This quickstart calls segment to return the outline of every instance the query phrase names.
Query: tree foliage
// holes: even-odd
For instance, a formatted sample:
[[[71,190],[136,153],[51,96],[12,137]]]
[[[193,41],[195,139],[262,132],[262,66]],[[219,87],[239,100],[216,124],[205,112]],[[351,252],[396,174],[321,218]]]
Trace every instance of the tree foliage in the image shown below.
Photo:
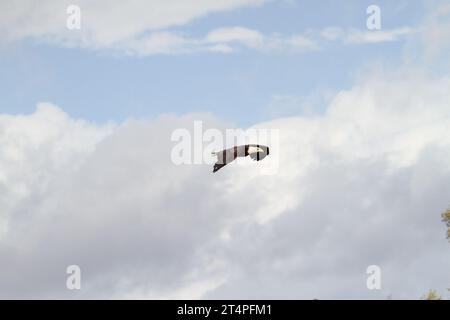
[[[430,289],[428,293],[420,298],[423,300],[440,300],[442,299],[441,296],[439,296],[436,290]]]
[[[442,220],[446,225],[448,229],[447,232],[447,237],[450,241],[450,209],[448,209],[443,213],[442,214]]]

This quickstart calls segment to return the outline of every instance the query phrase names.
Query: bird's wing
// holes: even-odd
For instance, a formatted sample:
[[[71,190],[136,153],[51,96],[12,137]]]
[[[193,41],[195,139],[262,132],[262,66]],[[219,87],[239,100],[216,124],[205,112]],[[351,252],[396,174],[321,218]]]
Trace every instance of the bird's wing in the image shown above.
[[[217,152],[216,155],[218,159],[214,166],[213,172],[216,172],[229,163],[235,160],[237,156],[237,153],[236,148],[229,148],[231,149],[226,149],[220,152]]]

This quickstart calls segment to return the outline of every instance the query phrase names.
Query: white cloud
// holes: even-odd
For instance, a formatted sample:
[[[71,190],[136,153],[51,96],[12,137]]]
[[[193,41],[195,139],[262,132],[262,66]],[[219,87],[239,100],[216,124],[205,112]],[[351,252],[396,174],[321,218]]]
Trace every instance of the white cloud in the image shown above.
[[[397,41],[403,37],[410,35],[414,32],[410,27],[403,27],[401,28],[386,30],[362,31],[361,30],[351,29],[346,33],[344,41],[348,43],[371,43],[388,42],[392,42]]]
[[[320,36],[326,40],[330,41],[334,41],[344,36],[344,31],[342,28],[336,27],[326,27],[320,31]]]
[[[209,50],[213,52],[225,53],[230,53],[234,52],[234,51],[233,47],[227,44],[216,44],[209,47]]]
[[[229,28],[222,28],[211,31],[206,37],[206,41],[212,43],[226,43],[235,42],[243,44],[245,46],[252,48],[257,48],[263,45],[264,37],[260,32],[246,28],[242,27],[231,27]]]
[[[126,43],[117,44],[114,48],[119,51],[124,51],[131,55],[137,55],[139,56],[155,54],[178,54],[189,53],[200,50],[200,41],[194,39],[190,39],[170,32],[155,32],[143,38],[132,40]]]
[[[273,52],[296,53],[304,51],[316,50],[318,47],[314,40],[302,35],[285,36],[278,34],[273,34],[265,35],[256,30],[251,29],[239,26],[232,27],[220,28],[212,30],[202,38],[194,38],[173,32],[155,32],[141,38],[117,44],[112,48],[118,51],[124,51],[129,54],[136,55],[165,54],[182,54],[200,52],[232,53],[244,49],[256,50],[262,52]]]
[[[442,5],[430,4],[431,8],[430,13],[426,16],[423,27],[421,28],[419,33],[421,42],[420,46],[424,51],[424,55],[428,62],[438,60],[438,58],[442,58],[447,61],[448,52],[450,48],[450,5],[444,2]]]
[[[449,78],[432,78],[409,71],[374,76],[336,94],[324,115],[284,118],[258,124],[254,127],[280,129],[280,146],[272,151],[280,157],[279,172],[272,176],[258,176],[258,166],[231,165],[213,175],[209,165],[174,166],[170,160],[172,129],[183,127],[192,128],[193,119],[203,119],[206,127],[225,128],[224,122],[207,115],[162,116],[154,120],[129,120],[118,126],[100,126],[72,119],[55,106],[43,105],[33,114],[25,116],[0,115],[0,153],[2,218],[9,223],[0,241],[0,297],[62,297],[243,298],[384,298],[391,294],[396,298],[417,298],[431,287],[442,290],[450,284],[448,248],[439,214],[449,204],[450,150]],[[68,264],[79,264],[83,273],[82,291],[74,292],[65,289],[64,272]],[[383,290],[375,293],[366,289],[366,266],[378,264],[383,271]]]
[[[243,27],[229,27],[227,28],[220,28],[209,32],[205,38],[205,42],[213,44],[212,50],[226,48],[223,52],[227,53],[232,51],[228,49],[241,45],[239,46],[266,52],[291,52],[308,51],[317,49],[316,43],[311,39],[305,36],[298,34],[290,36],[286,36],[275,33],[273,34],[265,35],[258,31]]]
[[[48,103],[43,103],[38,105],[35,113],[31,115],[0,115],[0,161],[1,165],[0,174],[0,208],[0,241],[8,230],[9,215],[20,209],[21,204],[23,200],[33,196],[38,197],[60,173],[75,170],[87,154],[95,149],[96,144],[112,132],[114,126],[110,124],[99,126],[80,120],[76,121],[70,118],[58,108]]]
[[[345,29],[338,27],[326,27],[318,32],[310,31],[314,34],[318,34],[322,40],[332,42],[338,41],[344,44],[361,44],[372,43],[393,42],[402,40],[409,36],[413,35],[415,31],[412,27],[401,27],[392,29],[370,30],[363,30],[352,28]]]
[[[157,0],[148,1],[136,0],[129,2],[125,5],[120,1],[94,1],[83,0],[76,2],[81,10],[81,30],[70,30],[66,28],[66,8],[73,3],[68,0],[59,1],[51,0],[44,0],[37,3],[31,0],[0,2],[0,42],[5,42],[29,39],[62,46],[77,47],[94,50],[112,50],[122,53],[141,56],[156,54],[183,54],[195,52],[208,52],[229,53],[245,49],[250,49],[267,52],[299,53],[318,49],[327,42],[354,43],[374,43],[400,40],[413,31],[407,27],[390,30],[366,31],[352,29],[346,30],[336,27],[328,27],[321,30],[309,30],[292,34],[264,33],[247,27],[239,26],[226,26],[208,31],[204,37],[194,37],[182,32],[174,31],[171,27],[185,25],[194,20],[215,12],[221,12],[249,6],[260,6],[269,0],[222,0],[218,1],[200,0],[193,1],[171,0],[167,1]]]
[[[245,49],[249,49],[267,53],[301,53],[319,50],[329,43],[338,43],[344,45],[388,42],[399,41],[408,35],[412,34],[412,29],[407,27],[383,31],[363,31],[355,29],[346,30],[335,27],[329,27],[322,30],[309,30],[301,34],[284,35],[276,33],[264,34],[259,31],[240,26],[216,28],[202,38],[194,38],[172,32],[156,32],[144,37],[130,41],[117,44],[114,49],[136,55],[163,54],[181,54],[197,52],[205,52],[230,53]]]
[[[84,45],[90,47],[111,47],[118,43],[125,42],[135,39],[149,31],[160,30],[175,26],[183,25],[193,20],[215,12],[227,11],[246,6],[257,6],[263,4],[266,0],[219,0],[215,1],[203,0],[188,1],[178,0],[137,0],[129,1],[125,4],[121,1],[97,1],[81,0],[76,3],[81,8],[82,26],[80,31],[71,31],[66,28],[66,20],[68,16],[65,9],[74,2],[67,0],[60,1],[50,0],[44,0],[37,3],[32,0],[24,0],[22,1],[2,1],[0,5],[0,36],[5,39],[11,40],[27,38],[47,38],[54,39],[59,42],[66,42]]]

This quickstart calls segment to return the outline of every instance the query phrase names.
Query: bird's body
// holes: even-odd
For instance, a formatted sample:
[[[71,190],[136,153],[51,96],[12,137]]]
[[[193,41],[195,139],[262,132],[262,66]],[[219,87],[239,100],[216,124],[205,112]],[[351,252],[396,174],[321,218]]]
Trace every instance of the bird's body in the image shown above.
[[[215,163],[213,173],[219,170],[226,165],[234,160],[239,157],[245,157],[249,155],[253,160],[259,161],[265,158],[269,153],[269,147],[263,145],[255,144],[249,144],[245,145],[235,146],[234,147],[217,152],[212,152],[213,155],[217,156],[217,162]]]

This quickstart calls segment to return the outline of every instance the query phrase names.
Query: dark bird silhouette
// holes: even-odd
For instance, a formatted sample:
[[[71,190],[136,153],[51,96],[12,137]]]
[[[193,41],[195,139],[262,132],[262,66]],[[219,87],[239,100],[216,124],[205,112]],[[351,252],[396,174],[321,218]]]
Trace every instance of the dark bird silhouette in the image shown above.
[[[269,147],[267,146],[256,144],[245,144],[247,145],[234,146],[234,147],[217,152],[212,152],[212,156],[213,155],[217,156],[217,161],[214,166],[213,172],[216,172],[225,166],[233,161],[238,157],[243,157],[250,156],[254,161],[259,161],[265,158],[269,153]]]

